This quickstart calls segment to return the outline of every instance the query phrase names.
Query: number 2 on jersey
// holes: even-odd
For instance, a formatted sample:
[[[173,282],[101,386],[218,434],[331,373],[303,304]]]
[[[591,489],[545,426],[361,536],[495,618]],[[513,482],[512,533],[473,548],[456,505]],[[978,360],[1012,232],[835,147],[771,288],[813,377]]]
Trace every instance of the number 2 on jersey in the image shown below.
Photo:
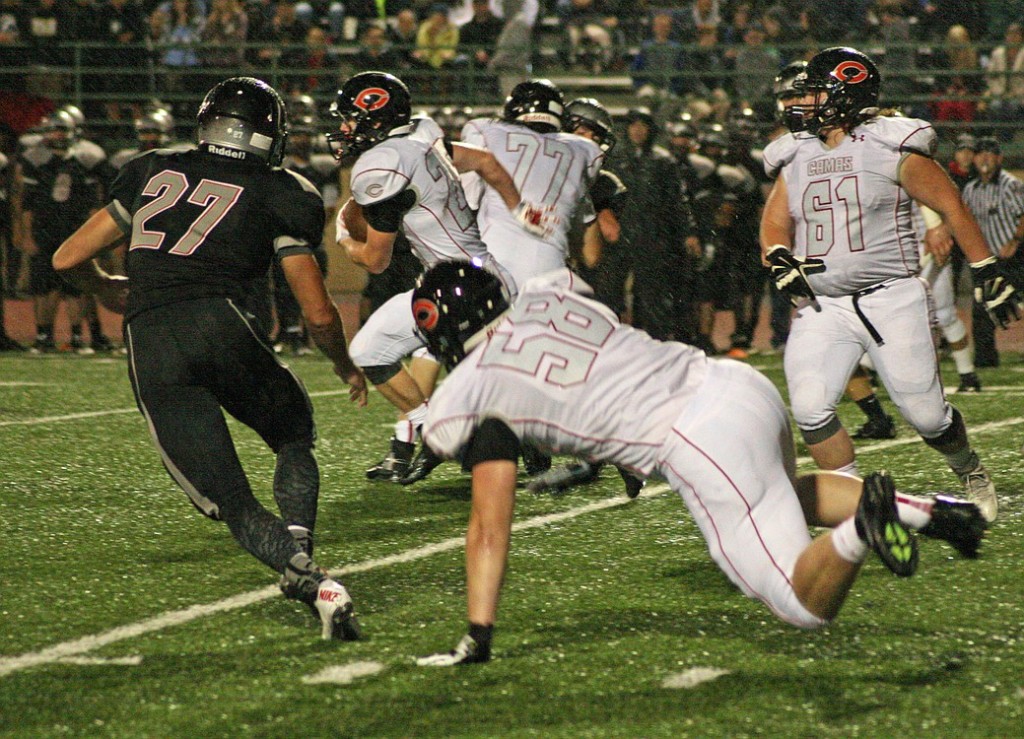
[[[802,203],[806,226],[807,256],[814,257],[826,256],[845,232],[846,245],[850,252],[864,251],[865,247],[861,225],[862,215],[857,176],[847,176],[838,181],[833,189],[831,180],[821,180],[810,182],[803,194]],[[837,230],[843,232],[837,235]]]
[[[188,257],[199,248],[213,229],[237,202],[244,188],[204,178],[192,191],[186,202],[204,208],[167,253]],[[166,232],[146,229],[146,222],[155,216],[173,207],[189,189],[189,183],[184,174],[171,170],[164,170],[151,178],[143,189],[142,195],[156,198],[137,211],[133,220],[132,238],[130,248],[160,249],[166,237]]]

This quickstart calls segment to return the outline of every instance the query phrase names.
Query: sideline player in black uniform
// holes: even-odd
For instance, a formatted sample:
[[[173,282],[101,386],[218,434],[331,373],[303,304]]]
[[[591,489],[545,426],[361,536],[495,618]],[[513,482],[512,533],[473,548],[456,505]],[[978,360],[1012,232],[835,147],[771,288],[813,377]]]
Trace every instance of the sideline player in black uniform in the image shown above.
[[[168,472],[203,514],[224,521],[243,549],[282,575],[283,593],[311,605],[321,617],[323,638],[358,638],[351,598],[343,586],[315,565],[311,557],[320,475],[312,452],[316,433],[311,404],[302,384],[261,339],[240,305],[254,277],[266,274],[272,259],[278,259],[301,305],[315,343],[334,363],[335,373],[350,386],[350,399],[365,406],[366,380],[350,359],[339,312],[328,294],[310,248],[321,241],[325,217],[320,196],[309,182],[280,166],[287,134],[286,112],[277,91],[257,79],[236,76],[213,87],[198,112],[198,150],[181,152],[162,150],[146,153],[126,163],[111,188],[110,203],[63,243],[52,260],[55,268],[95,294],[110,309],[124,311],[130,376],[135,396]],[[278,456],[273,488],[281,519],[274,516],[256,500],[238,458],[222,409],[255,430]],[[106,275],[92,259],[128,235],[127,278]]]

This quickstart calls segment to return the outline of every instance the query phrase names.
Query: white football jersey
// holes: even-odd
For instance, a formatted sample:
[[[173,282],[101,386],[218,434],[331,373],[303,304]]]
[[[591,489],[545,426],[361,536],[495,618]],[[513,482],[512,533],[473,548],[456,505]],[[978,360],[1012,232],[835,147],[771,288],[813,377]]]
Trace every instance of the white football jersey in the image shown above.
[[[593,460],[607,460],[649,475],[658,462],[658,455],[673,426],[705,377],[708,359],[703,352],[681,343],[656,341],[643,332],[621,324],[611,310],[585,296],[590,288],[565,267],[527,282],[505,320],[452,371],[430,401],[423,439],[442,457],[455,458],[484,419],[497,416],[519,437],[553,453],[576,453]]]
[[[568,250],[568,236],[576,213],[600,170],[604,155],[595,143],[582,137],[565,133],[537,133],[522,125],[491,119],[473,119],[462,130],[462,142],[488,149],[512,177],[524,201],[549,208],[554,229],[550,235],[542,238],[531,234],[516,220],[497,192],[483,185],[475,175],[467,178],[471,204],[477,208],[481,234],[489,250],[520,284],[535,276],[565,266]]]
[[[847,295],[892,279],[918,274],[918,239],[911,213],[912,200],[899,182],[899,167],[909,152],[933,157],[937,143],[935,130],[924,120],[893,117],[878,117],[855,127],[834,150],[826,148],[818,138],[805,134],[785,135],[772,142],[764,151],[765,170],[771,177],[781,173],[787,188],[789,211],[795,225],[793,252],[801,256],[822,258],[828,269],[807,279],[817,294],[835,297]]]
[[[413,252],[427,268],[441,261],[475,258],[486,261],[487,254],[476,223],[475,214],[467,203],[458,174],[444,147],[442,130],[432,119],[415,118],[409,126],[396,129],[389,138],[360,155],[351,173],[351,194],[359,205],[364,206],[387,200],[409,189],[416,195],[416,202],[403,218],[402,230],[410,242]]]

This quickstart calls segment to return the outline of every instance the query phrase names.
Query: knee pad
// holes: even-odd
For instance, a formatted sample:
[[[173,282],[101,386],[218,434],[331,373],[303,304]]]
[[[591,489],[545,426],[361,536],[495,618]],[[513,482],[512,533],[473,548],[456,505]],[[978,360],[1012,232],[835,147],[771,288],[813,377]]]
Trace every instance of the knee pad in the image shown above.
[[[362,367],[363,372],[369,381],[375,385],[381,385],[387,382],[402,370],[402,365],[400,361],[389,365],[374,365]]]
[[[836,414],[834,405],[829,402],[826,385],[822,382],[815,379],[808,379],[795,385],[790,384],[790,400],[792,413],[797,426],[806,433],[806,429],[818,429],[827,425],[834,419]]]
[[[950,406],[946,403],[936,404],[932,398],[925,396],[909,395],[904,397],[901,409],[906,421],[925,439],[934,439],[943,437],[951,426],[947,425]]]
[[[942,325],[942,331],[948,343],[954,344],[964,339],[967,335],[966,328],[962,320],[957,316],[953,321],[946,325]]]

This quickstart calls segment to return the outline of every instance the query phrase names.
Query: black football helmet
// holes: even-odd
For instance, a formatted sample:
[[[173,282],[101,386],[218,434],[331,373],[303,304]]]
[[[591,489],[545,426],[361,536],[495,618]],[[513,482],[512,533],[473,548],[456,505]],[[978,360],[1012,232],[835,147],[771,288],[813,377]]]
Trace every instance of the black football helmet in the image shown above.
[[[79,127],[73,116],[67,111],[61,108],[47,116],[43,121],[41,127],[44,145],[53,152],[62,154],[68,151],[78,140]]]
[[[797,78],[805,74],[808,62],[804,60],[797,60],[786,65],[774,79],[773,88],[773,93],[775,100],[775,120],[779,125],[783,125],[791,132],[796,134],[806,129],[802,116],[791,115],[790,110],[793,101],[801,96],[801,92],[796,89],[794,84]]]
[[[513,88],[504,105],[502,118],[506,121],[521,123],[542,133],[560,131],[562,127],[562,117],[564,110],[564,99],[561,90],[547,79],[534,79],[519,83]]]
[[[165,109],[153,109],[145,113],[133,122],[140,151],[146,151],[165,146],[170,142],[175,126],[175,122],[171,113]]]
[[[219,154],[218,149],[226,149],[239,153],[232,158],[244,158],[249,154],[274,166],[279,166],[283,157],[288,132],[287,113],[283,100],[274,88],[262,81],[251,77],[233,77],[218,83],[207,93],[198,111],[198,143],[209,151]]]
[[[501,316],[509,306],[508,296],[498,278],[484,269],[475,261],[442,262],[427,270],[419,279],[412,295],[411,305],[417,332],[425,341],[430,352],[450,370],[468,354],[467,342]]]
[[[594,134],[595,141],[603,152],[610,152],[617,141],[613,132],[613,121],[608,111],[600,102],[593,98],[577,98],[567,103],[563,116],[563,130],[572,134],[579,126],[583,126],[591,130]]]
[[[395,128],[409,124],[411,119],[411,100],[408,88],[398,77],[387,73],[372,71],[357,74],[351,77],[343,84],[330,108],[330,114],[351,126],[349,131],[337,131],[327,134],[328,145],[337,160],[350,155],[358,155],[386,139]]]
[[[809,62],[803,75],[798,76],[793,84],[799,92],[819,96],[819,100],[809,106],[790,106],[793,114],[801,113],[806,124],[806,130],[816,136],[823,127],[852,126],[877,112],[881,77],[876,65],[868,56],[857,50],[849,47],[832,47],[816,54]]]

